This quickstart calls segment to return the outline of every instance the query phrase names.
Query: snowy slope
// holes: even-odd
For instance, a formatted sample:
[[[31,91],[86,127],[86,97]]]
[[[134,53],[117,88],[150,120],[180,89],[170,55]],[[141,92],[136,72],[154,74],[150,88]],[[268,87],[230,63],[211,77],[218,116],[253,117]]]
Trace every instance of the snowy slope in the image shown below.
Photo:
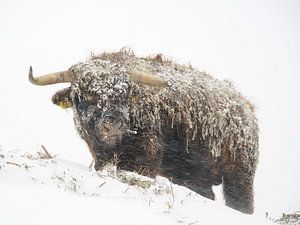
[[[273,223],[268,220],[254,216],[245,215],[207,199],[195,193],[184,187],[173,184],[163,177],[157,177],[155,180],[132,173],[121,171],[116,171],[115,167],[109,165],[101,172],[97,172],[77,163],[55,157],[49,159],[46,154],[41,152],[35,155],[24,154],[20,151],[9,151],[1,149],[0,154],[0,224],[7,225],[14,224],[44,224],[65,224],[106,224],[123,225],[162,224],[166,225],[173,224],[244,224],[255,224],[260,225]]]

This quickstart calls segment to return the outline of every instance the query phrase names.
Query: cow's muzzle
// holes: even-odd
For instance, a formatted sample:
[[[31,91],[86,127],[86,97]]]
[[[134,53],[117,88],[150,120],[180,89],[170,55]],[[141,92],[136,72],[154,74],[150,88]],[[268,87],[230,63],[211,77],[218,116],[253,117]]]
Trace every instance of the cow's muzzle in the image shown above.
[[[100,135],[105,139],[113,138],[121,135],[127,130],[127,126],[124,126],[124,123],[117,118],[116,118],[112,116],[108,116],[104,117],[100,124]]]
[[[132,134],[136,134],[136,131],[131,131],[128,127],[128,126],[125,122],[122,117],[119,116],[107,115],[101,119],[98,125],[98,130],[100,138],[101,141],[104,142],[109,145],[114,144],[122,139],[123,134],[127,133]]]

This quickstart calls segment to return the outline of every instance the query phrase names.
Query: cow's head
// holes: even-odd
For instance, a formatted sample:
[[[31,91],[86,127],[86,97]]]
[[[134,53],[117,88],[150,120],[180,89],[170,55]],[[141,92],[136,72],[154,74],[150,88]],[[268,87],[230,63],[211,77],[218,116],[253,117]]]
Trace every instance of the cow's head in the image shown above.
[[[68,82],[71,86],[55,93],[52,98],[53,103],[63,108],[72,107],[74,114],[74,122],[80,134],[87,142],[90,147],[96,145],[107,145],[112,146],[122,139],[123,134],[128,133],[134,133],[130,128],[129,104],[132,82],[150,86],[163,87],[168,85],[167,81],[155,75],[150,74],[133,70],[114,71],[114,69],[108,69],[103,66],[95,68],[95,64],[80,63],[73,66],[68,70],[49,74],[33,78],[31,66],[29,72],[29,81],[36,85],[45,85]]]

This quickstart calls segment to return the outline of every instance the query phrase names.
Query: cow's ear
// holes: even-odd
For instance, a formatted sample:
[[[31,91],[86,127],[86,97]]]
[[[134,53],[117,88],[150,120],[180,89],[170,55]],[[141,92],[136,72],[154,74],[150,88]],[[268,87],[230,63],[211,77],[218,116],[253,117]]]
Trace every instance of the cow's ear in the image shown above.
[[[52,100],[53,104],[54,104],[64,109],[72,107],[72,101],[70,97],[71,88],[70,87],[62,90],[58,91],[52,96]]]

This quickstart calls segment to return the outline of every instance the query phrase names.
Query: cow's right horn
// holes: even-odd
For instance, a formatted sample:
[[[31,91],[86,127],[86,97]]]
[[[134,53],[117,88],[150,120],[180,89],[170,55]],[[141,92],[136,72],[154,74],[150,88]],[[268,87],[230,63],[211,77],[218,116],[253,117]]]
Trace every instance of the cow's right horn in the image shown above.
[[[138,83],[150,86],[159,87],[168,87],[168,81],[165,79],[155,75],[139,71],[134,70],[130,70],[126,72],[128,72],[130,80],[136,83]]]
[[[72,72],[68,70],[64,71],[47,74],[42,76],[34,77],[33,78],[32,72],[32,68],[30,65],[29,74],[29,80],[32,84],[39,85],[47,85],[59,83],[71,82],[74,80],[74,76]]]

